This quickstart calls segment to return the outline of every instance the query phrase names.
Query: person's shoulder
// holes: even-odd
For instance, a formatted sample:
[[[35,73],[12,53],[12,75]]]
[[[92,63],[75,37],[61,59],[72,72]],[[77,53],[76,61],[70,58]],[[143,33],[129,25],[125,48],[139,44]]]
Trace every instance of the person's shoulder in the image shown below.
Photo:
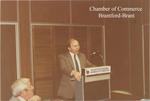
[[[80,55],[86,55],[82,52],[79,52]]]
[[[80,56],[84,56],[85,58],[85,54],[81,52],[79,54]]]
[[[11,101],[20,101],[17,97],[13,97],[13,96],[8,100]]]
[[[66,53],[60,54],[59,53],[58,57],[64,57],[68,56],[69,53],[67,51]]]

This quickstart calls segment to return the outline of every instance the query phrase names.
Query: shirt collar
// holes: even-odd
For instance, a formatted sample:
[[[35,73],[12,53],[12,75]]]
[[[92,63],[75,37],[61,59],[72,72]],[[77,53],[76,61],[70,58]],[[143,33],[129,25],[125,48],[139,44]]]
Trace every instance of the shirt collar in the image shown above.
[[[69,52],[72,57],[74,56],[74,53],[70,52]]]
[[[72,56],[77,55],[77,57],[79,53],[77,54],[75,54],[69,51],[69,52],[71,55]]]

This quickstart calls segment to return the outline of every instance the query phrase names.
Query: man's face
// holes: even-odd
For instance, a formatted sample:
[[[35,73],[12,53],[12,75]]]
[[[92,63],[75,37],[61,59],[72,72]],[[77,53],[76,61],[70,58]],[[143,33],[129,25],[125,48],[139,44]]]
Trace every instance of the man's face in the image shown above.
[[[76,54],[79,52],[80,46],[78,41],[76,40],[72,40],[70,44],[70,47],[68,47],[68,50],[73,53]]]
[[[31,98],[33,95],[33,91],[34,87],[32,86],[30,82],[29,81],[28,88],[23,91],[22,91],[21,95],[22,94],[21,96],[27,100]]]

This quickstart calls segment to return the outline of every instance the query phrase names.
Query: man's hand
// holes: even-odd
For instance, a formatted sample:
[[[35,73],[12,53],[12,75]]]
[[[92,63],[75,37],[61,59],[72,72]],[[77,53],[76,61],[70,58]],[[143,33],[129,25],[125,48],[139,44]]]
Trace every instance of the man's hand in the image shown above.
[[[73,70],[71,73],[73,77],[74,76],[75,79],[79,81],[80,81],[81,77],[81,73]]]

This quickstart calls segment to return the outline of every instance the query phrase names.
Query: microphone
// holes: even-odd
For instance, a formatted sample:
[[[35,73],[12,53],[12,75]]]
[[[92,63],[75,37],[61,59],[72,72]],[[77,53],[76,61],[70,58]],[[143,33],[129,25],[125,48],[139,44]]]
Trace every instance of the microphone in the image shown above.
[[[90,55],[92,56],[93,55],[97,54],[94,50]]]
[[[96,64],[99,65],[100,64],[104,65],[104,56],[99,52],[101,51],[92,51],[90,55],[93,57],[94,61],[101,60],[99,61],[100,63],[97,62]]]
[[[106,64],[104,62],[104,56],[100,54],[99,53],[99,57],[100,57],[102,61],[102,65]]]

